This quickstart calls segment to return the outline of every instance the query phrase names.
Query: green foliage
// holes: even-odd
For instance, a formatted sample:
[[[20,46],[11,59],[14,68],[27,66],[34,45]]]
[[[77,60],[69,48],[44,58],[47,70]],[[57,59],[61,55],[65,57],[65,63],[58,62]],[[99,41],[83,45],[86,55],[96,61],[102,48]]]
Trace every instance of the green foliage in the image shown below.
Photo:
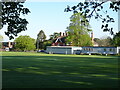
[[[0,36],[0,41],[2,41],[3,40],[3,36],[1,34]]]
[[[35,50],[35,40],[29,36],[25,35],[25,36],[20,35],[22,36],[19,36],[19,37],[15,39],[15,44],[16,42],[15,46],[16,50],[26,51]]]
[[[51,35],[50,36],[50,40],[51,40],[55,39],[60,36],[60,33],[56,32],[55,32]]]
[[[17,1],[15,0],[11,2],[2,2],[1,1],[0,6],[2,6],[2,10],[0,7],[1,11],[0,9],[0,14],[2,17],[0,18],[1,22],[0,23],[2,27],[0,27],[1,29],[4,25],[8,25],[7,31],[5,31],[5,34],[10,38],[8,39],[13,39],[15,35],[16,37],[19,32],[23,31],[27,30],[27,26],[28,22],[27,20],[20,17],[21,13],[23,15],[29,14],[27,13],[31,13],[30,12],[28,8],[24,8],[23,3],[24,3],[23,0],[20,2],[21,1],[19,0],[19,2],[15,2]],[[7,0],[9,1],[11,0]]]
[[[2,43],[0,41],[0,50],[2,47]]]
[[[109,9],[114,10],[112,11],[118,12],[119,8],[120,9],[119,5],[120,7],[120,1],[116,0],[114,1],[112,0],[92,0],[92,3],[90,0],[86,0],[86,2],[81,3],[83,2],[81,2],[74,6],[73,7],[67,6],[67,8],[65,8],[65,12],[69,12],[73,11],[73,13],[77,13],[79,12],[90,21],[87,22],[90,22],[91,18],[100,19],[102,22],[101,30],[102,28],[104,32],[105,30],[105,32],[108,31],[112,34],[110,35],[114,35],[113,28],[109,27],[109,23],[113,23],[115,22],[114,18],[113,18],[107,13],[107,9],[106,11],[105,8],[104,4],[108,2],[109,1],[109,6],[108,4]],[[101,12],[105,12],[104,14],[106,15],[101,14]]]
[[[90,30],[90,28],[88,32],[88,27],[90,27],[88,22],[87,21],[84,17],[84,16],[81,15],[81,13],[75,13],[77,14],[73,14],[70,19],[71,23],[70,23],[69,27],[66,28],[69,29],[65,32],[68,32],[68,37],[66,38],[67,40],[66,39],[67,43],[70,43],[74,46],[91,46],[92,44],[91,39],[88,33]],[[87,22],[82,22],[85,21]],[[84,27],[83,25],[84,23]]]
[[[51,46],[52,42],[52,40],[48,40],[44,41],[43,45],[44,43],[44,50],[46,50],[47,46]]]
[[[43,30],[42,30],[38,33],[37,37],[36,44],[37,49],[43,49],[44,48],[44,44],[43,44],[46,38],[46,36]]]
[[[118,33],[117,32],[115,36],[114,34],[113,41],[113,45],[116,46],[120,46],[120,30]]]
[[[2,48],[2,42],[1,42],[3,39],[4,38],[0,35],[0,48]]]
[[[112,42],[112,38],[110,37],[106,37],[108,38],[98,39],[100,38],[95,38],[94,41],[100,46],[112,46],[113,45]]]

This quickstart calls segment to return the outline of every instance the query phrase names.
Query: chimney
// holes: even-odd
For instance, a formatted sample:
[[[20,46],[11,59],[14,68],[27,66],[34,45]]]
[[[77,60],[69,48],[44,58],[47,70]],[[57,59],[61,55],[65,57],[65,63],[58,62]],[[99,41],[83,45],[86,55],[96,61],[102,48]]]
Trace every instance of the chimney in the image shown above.
[[[63,33],[63,36],[65,36],[65,33]]]
[[[62,36],[62,32],[60,32],[60,36]]]
[[[92,31],[91,33],[91,40],[94,45],[94,36]]]
[[[68,32],[65,32],[66,36],[68,36]]]
[[[10,49],[11,45],[11,42],[8,42],[8,46]]]

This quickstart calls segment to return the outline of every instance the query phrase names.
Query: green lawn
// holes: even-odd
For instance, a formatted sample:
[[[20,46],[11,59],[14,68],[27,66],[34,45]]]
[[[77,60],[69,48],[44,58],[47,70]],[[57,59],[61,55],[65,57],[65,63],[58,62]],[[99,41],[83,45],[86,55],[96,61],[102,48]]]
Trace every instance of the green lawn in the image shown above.
[[[19,52],[3,52],[2,55],[3,56],[2,59],[3,65],[2,63],[3,69],[2,68],[3,74],[3,88],[117,88],[118,86],[118,58],[120,57],[116,56],[100,56],[90,55],[92,56],[86,55],[65,55],[45,54],[37,53]]]

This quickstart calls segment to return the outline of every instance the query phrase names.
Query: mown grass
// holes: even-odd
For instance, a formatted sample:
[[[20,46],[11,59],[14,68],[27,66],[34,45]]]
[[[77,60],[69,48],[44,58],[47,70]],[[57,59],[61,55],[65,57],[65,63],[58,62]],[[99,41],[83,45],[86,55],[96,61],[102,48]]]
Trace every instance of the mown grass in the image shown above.
[[[120,57],[114,56],[97,56],[93,55],[89,56],[90,55],[67,55],[47,54],[35,53],[23,52],[3,52],[2,54],[3,70],[2,68],[3,74],[3,88],[118,88],[118,79],[119,81],[118,74],[118,58]]]

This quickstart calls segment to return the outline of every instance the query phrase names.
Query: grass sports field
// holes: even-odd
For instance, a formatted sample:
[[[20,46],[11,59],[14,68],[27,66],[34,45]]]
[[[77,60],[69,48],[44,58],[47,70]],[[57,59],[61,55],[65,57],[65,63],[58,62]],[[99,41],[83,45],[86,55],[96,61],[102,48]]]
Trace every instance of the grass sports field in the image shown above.
[[[2,82],[3,88],[118,88],[118,81],[120,78],[118,78],[118,56],[100,56],[90,55],[92,56],[86,55],[67,55],[47,54],[36,53],[20,52],[2,52],[2,72],[3,70],[2,75],[3,80]]]

